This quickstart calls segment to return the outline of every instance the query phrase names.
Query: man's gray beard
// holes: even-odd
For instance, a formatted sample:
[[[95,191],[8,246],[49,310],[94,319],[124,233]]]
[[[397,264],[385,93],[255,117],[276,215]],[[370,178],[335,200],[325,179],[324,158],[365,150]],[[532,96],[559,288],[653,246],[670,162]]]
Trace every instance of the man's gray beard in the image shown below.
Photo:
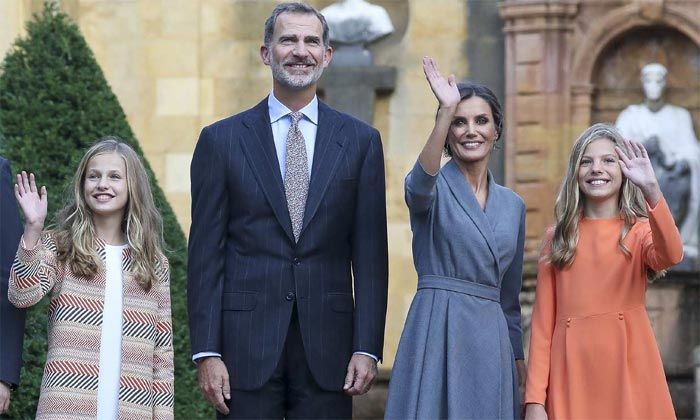
[[[287,87],[300,90],[315,84],[320,78],[323,72],[323,66],[317,66],[312,73],[307,76],[294,76],[287,73],[282,65],[273,61],[271,64],[273,79]]]

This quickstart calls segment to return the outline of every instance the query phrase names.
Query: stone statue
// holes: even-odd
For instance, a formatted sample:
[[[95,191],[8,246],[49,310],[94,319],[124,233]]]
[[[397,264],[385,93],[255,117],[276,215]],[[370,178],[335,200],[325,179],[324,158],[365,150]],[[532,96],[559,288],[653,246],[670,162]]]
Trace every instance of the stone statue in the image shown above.
[[[679,224],[684,221],[688,214],[688,203],[690,199],[691,186],[690,169],[688,161],[684,160],[677,160],[671,164],[667,163],[664,155],[659,146],[659,139],[655,134],[645,141],[645,147],[649,155],[651,162],[660,185],[664,187],[663,192],[668,204],[674,218]]]
[[[645,96],[645,103],[628,106],[618,117],[616,124],[625,138],[643,142],[648,151],[661,187],[681,233],[686,257],[697,258],[700,211],[700,146],[694,131],[690,113],[684,108],[665,103],[663,97],[666,82],[667,70],[662,64],[652,63],[644,66],[641,71],[641,80]]]
[[[345,0],[333,4],[321,10],[329,25],[331,41],[344,44],[360,44],[365,45],[393,32],[394,28],[387,12],[383,7],[371,4],[364,0]]]

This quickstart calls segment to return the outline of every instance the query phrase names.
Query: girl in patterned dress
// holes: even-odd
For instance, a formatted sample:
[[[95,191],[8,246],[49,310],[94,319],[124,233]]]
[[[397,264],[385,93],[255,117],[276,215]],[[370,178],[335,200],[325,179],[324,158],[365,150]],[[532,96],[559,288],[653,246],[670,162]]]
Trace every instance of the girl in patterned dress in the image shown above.
[[[44,230],[48,196],[46,187],[37,188],[34,175],[23,172],[17,175],[15,194],[25,217],[26,224],[10,277],[8,298],[16,307],[28,307],[37,303],[46,295],[50,295],[48,349],[36,419],[114,419],[118,418],[169,419],[173,417],[173,355],[168,262],[162,251],[162,221],[153,199],[147,172],[135,151],[117,138],[109,137],[99,141],[88,150],[78,166],[66,206],[60,211],[55,229]]]

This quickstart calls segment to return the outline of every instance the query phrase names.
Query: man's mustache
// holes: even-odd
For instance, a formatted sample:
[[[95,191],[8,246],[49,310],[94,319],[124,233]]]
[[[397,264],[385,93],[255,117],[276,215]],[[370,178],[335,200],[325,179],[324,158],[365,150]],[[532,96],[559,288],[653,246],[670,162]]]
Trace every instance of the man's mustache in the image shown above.
[[[315,65],[317,64],[313,61],[308,61],[310,60],[305,61],[301,61],[296,60],[292,61],[286,61],[281,64],[286,65],[296,65],[300,64],[305,65]]]

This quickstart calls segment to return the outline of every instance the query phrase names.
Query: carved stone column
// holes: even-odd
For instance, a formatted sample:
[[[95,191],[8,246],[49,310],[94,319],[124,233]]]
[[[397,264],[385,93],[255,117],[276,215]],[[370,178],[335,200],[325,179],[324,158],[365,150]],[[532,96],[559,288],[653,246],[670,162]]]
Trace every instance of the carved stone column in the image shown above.
[[[506,129],[508,146],[506,150],[506,184],[523,197],[528,209],[528,229],[526,235],[526,274],[534,275],[540,240],[546,226],[551,223],[553,205],[561,174],[566,164],[566,153],[572,141],[569,126],[568,90],[567,86],[569,49],[567,40],[573,30],[573,22],[578,10],[579,0],[508,0],[501,4],[500,13],[504,23],[506,58],[505,62],[506,76]]]

